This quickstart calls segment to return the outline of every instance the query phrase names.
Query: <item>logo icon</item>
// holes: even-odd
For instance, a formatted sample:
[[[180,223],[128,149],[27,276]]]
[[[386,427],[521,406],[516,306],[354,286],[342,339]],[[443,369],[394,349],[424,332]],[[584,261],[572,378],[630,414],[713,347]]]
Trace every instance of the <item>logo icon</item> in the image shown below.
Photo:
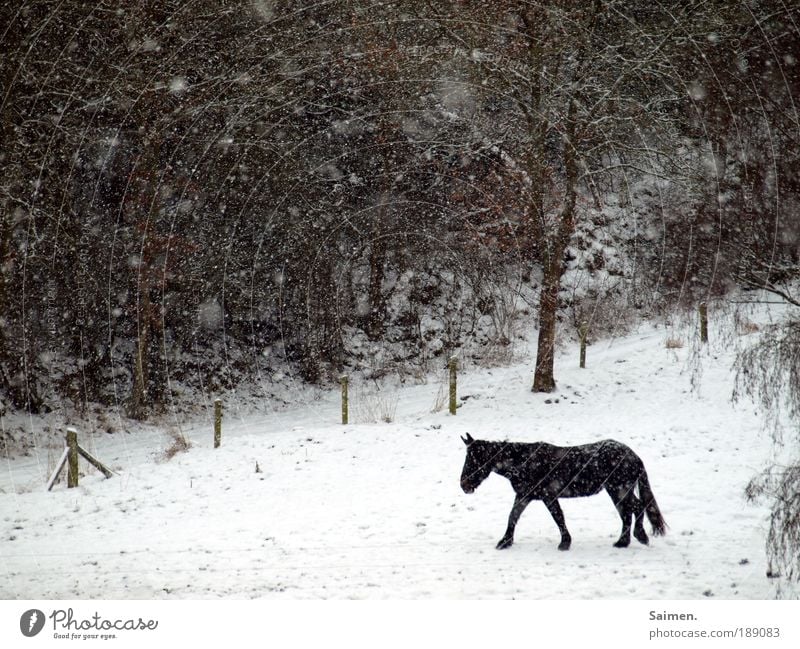
[[[27,637],[31,637],[35,636],[43,629],[45,622],[45,616],[43,612],[37,609],[31,609],[22,614],[20,621],[20,629],[23,635]]]

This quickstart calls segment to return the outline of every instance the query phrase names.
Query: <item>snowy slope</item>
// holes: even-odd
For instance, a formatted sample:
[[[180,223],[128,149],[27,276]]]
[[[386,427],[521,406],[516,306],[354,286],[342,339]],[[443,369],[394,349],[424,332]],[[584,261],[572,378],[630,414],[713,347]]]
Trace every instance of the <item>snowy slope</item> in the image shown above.
[[[632,335],[590,346],[587,370],[577,368],[577,350],[569,346],[557,359],[558,392],[549,396],[530,393],[531,363],[500,369],[473,371],[459,376],[459,395],[464,401],[456,416],[432,411],[439,387],[435,381],[398,390],[396,418],[390,423],[340,425],[337,391],[283,413],[240,420],[226,417],[222,448],[213,450],[209,425],[187,431],[194,447],[165,463],[151,460],[155,433],[96,440],[95,452],[121,472],[108,481],[92,470],[73,491],[60,484],[49,494],[39,486],[47,475],[44,461],[7,459],[0,472],[0,598],[606,598],[669,599],[774,597],[774,584],[765,578],[764,542],[767,508],[745,504],[743,488],[769,457],[770,444],[754,411],[730,404],[732,352],[720,341],[694,356],[691,343],[675,351],[664,347],[668,331],[647,327]],[[667,535],[622,550],[611,547],[619,532],[619,519],[607,495],[561,501],[574,542],[569,552],[558,552],[558,532],[543,505],[534,502],[520,519],[513,548],[495,551],[514,497],[508,482],[493,474],[472,496],[458,488],[465,449],[458,436],[466,431],[479,438],[576,444],[611,437],[630,445],[644,460],[655,495],[670,528]]]

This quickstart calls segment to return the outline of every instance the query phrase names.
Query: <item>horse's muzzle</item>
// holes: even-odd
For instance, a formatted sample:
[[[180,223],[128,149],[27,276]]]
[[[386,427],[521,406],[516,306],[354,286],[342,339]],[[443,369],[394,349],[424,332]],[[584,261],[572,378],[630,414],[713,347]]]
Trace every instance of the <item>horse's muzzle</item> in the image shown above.
[[[463,481],[461,483],[461,487],[463,491],[467,494],[471,494],[475,491],[474,487],[470,486],[470,485]]]

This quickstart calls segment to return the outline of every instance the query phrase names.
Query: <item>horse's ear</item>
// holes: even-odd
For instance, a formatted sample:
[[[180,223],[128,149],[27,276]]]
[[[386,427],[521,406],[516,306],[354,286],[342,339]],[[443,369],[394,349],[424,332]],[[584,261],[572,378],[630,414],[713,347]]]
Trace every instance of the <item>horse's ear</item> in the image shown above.
[[[461,438],[465,445],[470,446],[474,441],[474,440],[468,432],[466,436]]]

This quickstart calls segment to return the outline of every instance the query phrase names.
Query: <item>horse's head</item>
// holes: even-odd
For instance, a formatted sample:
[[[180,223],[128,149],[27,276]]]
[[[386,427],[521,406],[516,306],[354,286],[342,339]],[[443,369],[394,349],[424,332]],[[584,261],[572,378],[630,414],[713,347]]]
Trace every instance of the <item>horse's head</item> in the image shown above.
[[[473,493],[478,486],[488,477],[494,467],[494,456],[487,447],[485,442],[474,440],[468,432],[466,436],[461,438],[467,448],[466,458],[462,472],[460,483],[464,492],[468,494]]]

